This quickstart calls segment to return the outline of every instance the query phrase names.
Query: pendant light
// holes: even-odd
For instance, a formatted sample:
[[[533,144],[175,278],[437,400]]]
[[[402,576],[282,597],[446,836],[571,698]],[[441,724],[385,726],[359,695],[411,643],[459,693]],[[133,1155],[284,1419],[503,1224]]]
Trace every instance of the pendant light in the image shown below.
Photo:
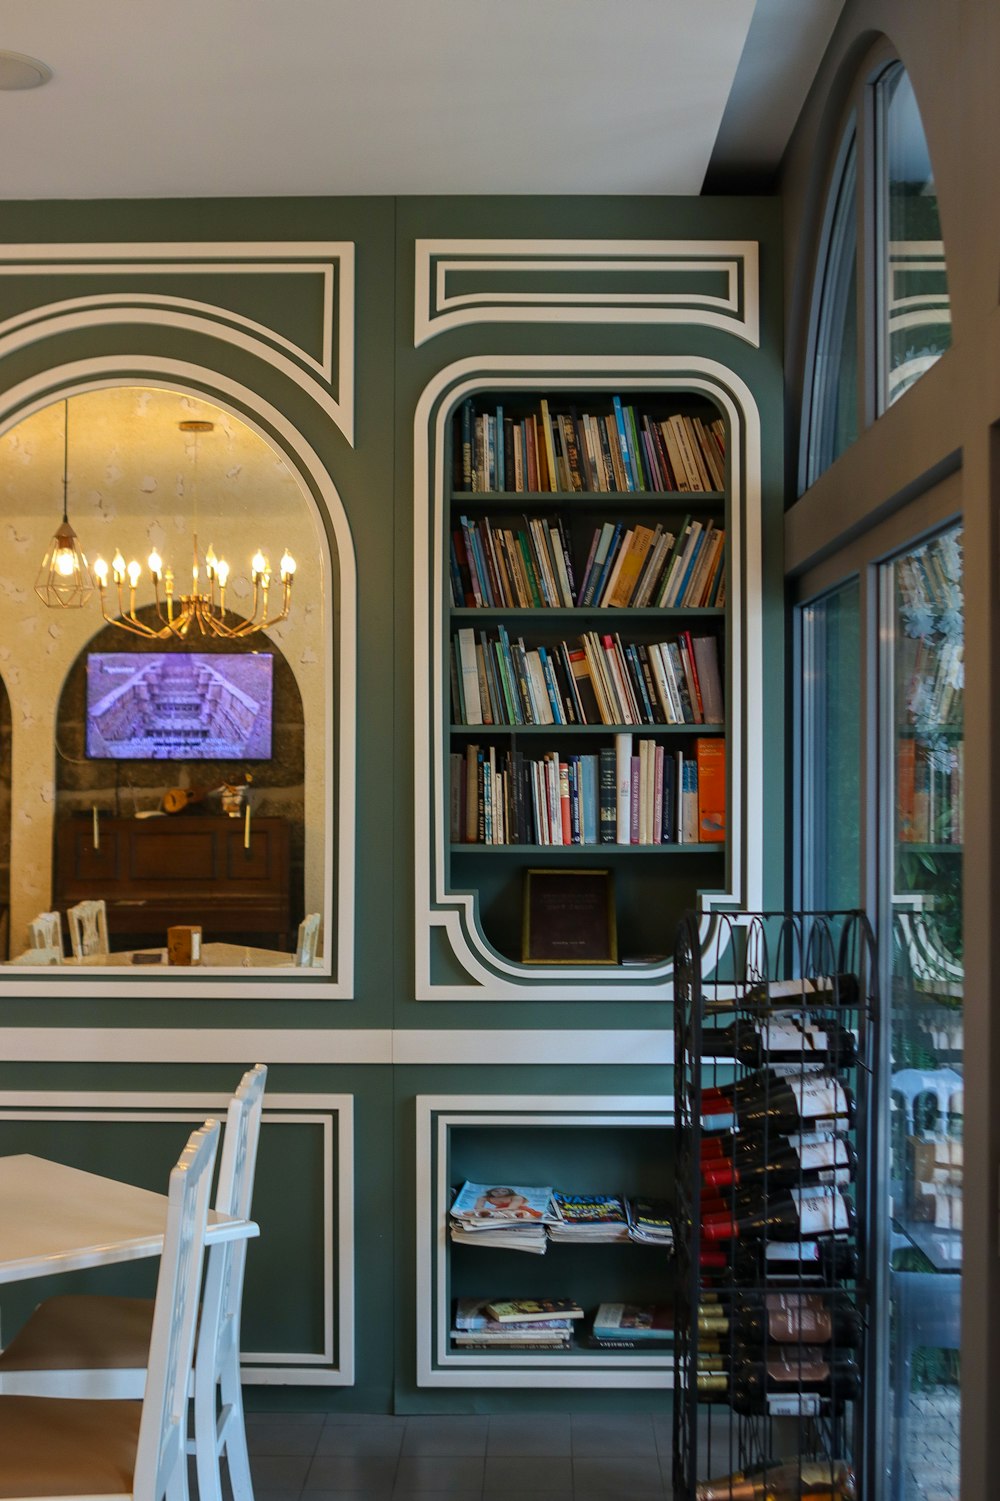
[[[64,405],[63,518],[48,547],[34,585],[36,594],[48,608],[80,608],[90,599],[94,586],[85,555],[79,545],[76,534],[69,522],[67,507],[68,483],[68,398]]]

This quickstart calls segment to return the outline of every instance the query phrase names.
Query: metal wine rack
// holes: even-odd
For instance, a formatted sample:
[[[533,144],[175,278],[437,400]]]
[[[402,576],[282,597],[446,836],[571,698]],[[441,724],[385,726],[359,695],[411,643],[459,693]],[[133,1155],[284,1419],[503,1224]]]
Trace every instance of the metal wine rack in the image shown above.
[[[873,1059],[877,973],[873,932],[862,912],[735,913],[711,918],[689,913],[678,927],[675,952],[675,1086],[677,1185],[674,1428],[674,1494],[678,1501],[750,1494],[746,1488],[703,1489],[709,1479],[744,1474],[781,1461],[829,1468],[832,1495],[850,1494],[834,1485],[835,1465],[845,1461],[855,1475],[856,1496],[862,1496],[866,1424],[864,1391],[869,1326],[866,1226],[872,1222]],[[786,1164],[789,1154],[766,1112],[813,1073],[838,1081],[854,1098],[854,1118],[834,1122],[854,1181],[836,1186]],[[714,1204],[703,1198],[703,1154],[719,1154],[719,1113],[708,1129],[706,1107],[720,1111],[720,1097],[706,1092],[742,1079],[755,1082],[761,1107],[755,1133],[762,1161],[786,1160],[780,1187],[759,1172],[750,1191],[734,1183],[713,1190]],[[736,1215],[740,1194],[752,1192],[762,1220],[780,1212],[790,1189],[809,1188],[811,1216],[823,1198],[851,1221],[847,1229],[800,1242],[807,1250],[792,1260],[780,1226],[709,1243],[710,1213]],[[811,1319],[816,1294],[835,1326],[851,1328],[851,1337],[816,1345],[828,1373],[826,1395],[807,1379],[821,1370],[814,1360],[800,1360],[798,1345],[772,1343],[774,1298],[782,1292],[795,1317]],[[779,1390],[746,1399],[745,1380],[759,1380],[780,1349],[792,1363]],[[789,1059],[788,1024],[813,1041]],[[745,1135],[732,1121],[723,1139],[736,1155]],[[733,1056],[720,1056],[715,1030],[725,1030]],[[783,1039],[782,1063],[768,1050],[772,1037]],[[810,993],[809,981],[827,984]],[[851,1208],[833,1200],[840,1192]],[[763,1309],[756,1320],[746,1310]]]

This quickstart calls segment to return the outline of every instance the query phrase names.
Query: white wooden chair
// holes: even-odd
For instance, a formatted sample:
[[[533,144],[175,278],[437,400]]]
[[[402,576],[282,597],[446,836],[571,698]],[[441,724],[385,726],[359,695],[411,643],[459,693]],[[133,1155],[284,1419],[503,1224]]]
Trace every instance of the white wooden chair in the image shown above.
[[[186,1429],[190,1375],[203,1262],[206,1219],[219,1131],[218,1122],[210,1121],[193,1133],[169,1179],[166,1231],[154,1305],[145,1390],[142,1400],[96,1401],[0,1394],[0,1498],[75,1497],[134,1497],[136,1501],[187,1501]]]
[[[307,914],[299,925],[296,949],[295,962],[296,967],[312,967],[316,959],[321,918],[319,913]]]
[[[40,948],[32,947],[13,959],[10,963],[18,965],[39,965],[46,966],[63,964],[64,960],[62,950],[55,947],[48,947]]]
[[[65,956],[61,915],[57,912],[42,912],[28,923],[30,947],[36,949],[56,948],[61,958]]]
[[[109,943],[105,900],[99,899],[82,901],[67,910],[73,956],[78,959],[96,955],[109,953]]]
[[[153,1312],[151,1300],[91,1294],[53,1296],[39,1305],[0,1357],[0,1391],[102,1400],[141,1396],[145,1385]],[[194,1437],[188,1447],[196,1459],[200,1501],[221,1501],[220,1457],[226,1455],[234,1501],[254,1501],[246,1442],[239,1364],[240,1324],[247,1241],[241,1240],[213,1245],[209,1251],[194,1370]],[[245,1074],[228,1108],[215,1209],[240,1218],[249,1218],[251,1206],[267,1067],[259,1064]],[[221,1399],[217,1418],[216,1389]]]

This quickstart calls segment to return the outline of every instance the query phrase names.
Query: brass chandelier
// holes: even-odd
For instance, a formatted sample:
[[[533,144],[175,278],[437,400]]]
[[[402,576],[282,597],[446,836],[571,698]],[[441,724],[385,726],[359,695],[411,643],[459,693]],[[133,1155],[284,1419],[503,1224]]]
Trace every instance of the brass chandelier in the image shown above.
[[[286,549],[280,560],[277,583],[281,591],[280,608],[270,616],[273,575],[269,559],[258,549],[249,563],[253,592],[252,609],[248,616],[238,615],[226,606],[226,589],[231,570],[228,561],[217,556],[210,544],[204,555],[205,586],[201,578],[202,562],[198,552],[197,511],[192,541],[191,592],[176,593],[174,571],[165,564],[154,546],[148,556],[147,565],[154,589],[155,624],[149,624],[136,616],[135,594],[144,570],[136,559],[126,562],[119,548],[109,564],[101,557],[95,558],[92,569],[100,595],[102,613],[106,622],[130,633],[153,639],[184,638],[193,630],[200,634],[232,639],[246,637],[278,624],[288,617],[296,562]],[[188,420],[179,423],[180,430],[197,434],[214,430],[213,422]],[[118,615],[108,612],[109,572],[111,585],[117,593]],[[197,441],[195,437],[194,466],[194,495],[197,504]]]

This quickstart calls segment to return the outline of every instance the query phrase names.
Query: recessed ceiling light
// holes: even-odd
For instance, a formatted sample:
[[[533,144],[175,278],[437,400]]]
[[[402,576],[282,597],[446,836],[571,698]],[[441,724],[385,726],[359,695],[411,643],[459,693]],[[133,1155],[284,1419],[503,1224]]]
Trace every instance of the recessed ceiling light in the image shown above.
[[[0,91],[14,91],[32,89],[43,85],[51,79],[52,71],[44,62],[16,52],[0,50]]]

